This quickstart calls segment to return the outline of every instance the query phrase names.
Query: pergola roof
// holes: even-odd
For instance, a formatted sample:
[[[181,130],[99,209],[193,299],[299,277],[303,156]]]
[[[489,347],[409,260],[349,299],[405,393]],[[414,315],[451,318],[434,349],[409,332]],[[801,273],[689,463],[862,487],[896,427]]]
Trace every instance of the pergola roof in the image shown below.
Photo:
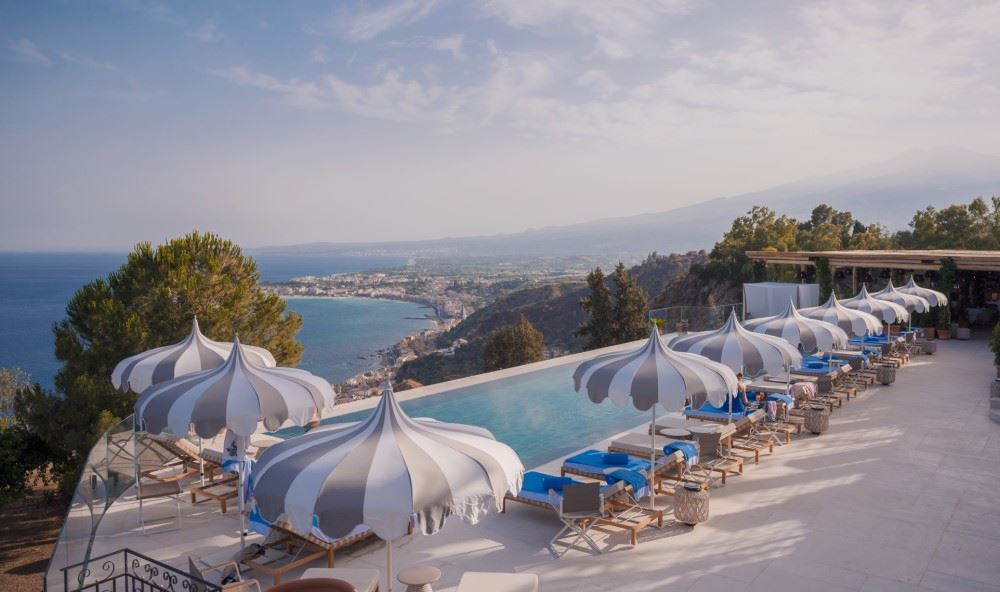
[[[946,250],[855,250],[851,251],[798,251],[794,252],[746,251],[749,259],[778,264],[801,265],[814,265],[817,259],[826,258],[832,267],[848,267],[881,268],[912,270],[936,270],[940,268],[942,259],[951,257],[959,270],[1000,272],[1000,251]]]

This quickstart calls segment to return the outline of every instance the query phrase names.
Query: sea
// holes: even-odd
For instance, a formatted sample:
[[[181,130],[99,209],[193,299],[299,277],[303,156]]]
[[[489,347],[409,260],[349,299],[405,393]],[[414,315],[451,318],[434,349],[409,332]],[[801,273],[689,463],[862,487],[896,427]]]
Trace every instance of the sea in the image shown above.
[[[99,277],[105,277],[126,262],[125,253],[24,253],[0,252],[0,368],[18,367],[28,373],[32,380],[50,389],[59,364],[54,355],[53,324],[65,318],[65,304],[81,286]],[[305,348],[299,367],[337,383],[378,366],[381,360],[379,352],[411,333],[434,326],[428,315],[433,311],[414,303],[360,298],[287,299],[288,308],[303,315],[303,326],[297,336]],[[293,255],[262,254],[254,256],[264,281],[283,281],[307,275],[327,275],[401,266],[407,263],[406,258],[373,256],[336,256],[317,254]]]

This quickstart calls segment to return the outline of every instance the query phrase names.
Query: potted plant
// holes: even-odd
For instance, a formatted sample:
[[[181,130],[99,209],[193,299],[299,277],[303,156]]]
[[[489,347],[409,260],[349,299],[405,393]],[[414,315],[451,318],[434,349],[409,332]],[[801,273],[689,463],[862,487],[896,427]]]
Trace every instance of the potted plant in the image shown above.
[[[994,362],[997,373],[997,379],[1000,380],[1000,321],[993,328],[990,346],[994,354]]]
[[[950,327],[951,323],[950,312],[947,306],[941,309],[941,313],[938,317],[937,322],[937,338],[941,340],[949,340],[951,337],[951,329]]]

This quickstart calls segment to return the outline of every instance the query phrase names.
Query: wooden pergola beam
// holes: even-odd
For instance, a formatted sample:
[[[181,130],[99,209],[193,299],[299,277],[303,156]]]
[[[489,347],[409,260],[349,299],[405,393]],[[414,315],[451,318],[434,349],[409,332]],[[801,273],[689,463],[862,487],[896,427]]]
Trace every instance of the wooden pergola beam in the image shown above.
[[[955,261],[957,269],[971,271],[1000,272],[1000,251],[936,250],[906,250],[860,251],[803,251],[793,252],[747,251],[747,256],[753,260],[777,264],[802,266],[813,265],[818,258],[826,258],[831,266],[843,268],[861,267],[866,268],[880,268],[914,270],[936,270],[940,268],[942,259],[950,257]]]

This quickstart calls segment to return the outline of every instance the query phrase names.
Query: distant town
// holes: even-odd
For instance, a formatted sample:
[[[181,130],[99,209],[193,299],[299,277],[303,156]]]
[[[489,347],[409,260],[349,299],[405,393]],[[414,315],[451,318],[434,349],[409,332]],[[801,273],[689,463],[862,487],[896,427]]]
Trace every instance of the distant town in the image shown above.
[[[379,352],[380,359],[376,368],[356,375],[337,385],[338,401],[349,401],[376,395],[385,379],[394,380],[400,367],[406,362],[431,354],[451,355],[466,342],[462,339],[445,343],[445,334],[474,312],[506,293],[535,284],[568,277],[580,277],[597,263],[608,263],[587,258],[551,258],[511,261],[484,257],[443,260],[413,261],[404,267],[322,276],[305,276],[282,282],[265,283],[263,288],[285,298],[312,298],[335,297],[372,298],[408,301],[427,307],[427,318],[435,322],[435,326],[407,336],[394,345]]]

